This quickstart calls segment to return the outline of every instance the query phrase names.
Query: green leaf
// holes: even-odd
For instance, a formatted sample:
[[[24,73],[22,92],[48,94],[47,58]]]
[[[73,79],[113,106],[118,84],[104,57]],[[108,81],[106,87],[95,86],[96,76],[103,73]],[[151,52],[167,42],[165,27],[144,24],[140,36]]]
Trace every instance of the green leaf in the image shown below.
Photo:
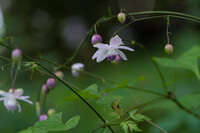
[[[118,96],[114,95],[116,96],[110,95],[106,95],[108,96],[104,96],[100,98],[96,101],[97,104],[107,107],[111,107],[111,106],[113,102],[114,98],[116,98],[118,102],[123,98],[122,96]]]
[[[136,109],[134,110],[133,110],[129,112],[129,116],[132,117],[137,111],[137,109]]]
[[[128,133],[128,126],[126,122],[121,122],[120,125],[124,131],[126,133]]]
[[[98,99],[99,98],[99,94],[97,92],[97,85],[95,84],[93,84],[91,85],[82,91],[77,93],[79,94],[79,95],[86,100],[89,99]],[[64,97],[58,104],[65,102],[68,102],[74,100],[80,100],[80,99],[77,95],[73,93],[74,94],[72,94],[69,96]]]
[[[109,92],[113,91],[124,88],[126,87],[129,80],[125,80],[123,81],[113,88],[111,89],[104,89],[105,92]]]
[[[143,131],[142,130],[138,128],[137,124],[136,124],[132,121],[126,121],[126,123],[128,126],[130,130],[130,131],[134,131],[132,130],[139,132]]]
[[[73,117],[64,124],[61,119],[62,113],[58,113],[56,114],[55,114],[47,119],[43,121],[36,122],[34,126],[33,127],[29,127],[28,129],[18,132],[21,133],[46,133],[50,131],[65,131],[73,128],[78,124],[80,117],[81,116],[75,116]]]
[[[189,50],[182,54],[178,59],[174,60],[175,59],[159,58],[155,58],[156,62],[160,65],[165,67],[174,68],[183,68],[188,69],[195,73],[198,79],[200,79],[200,76],[198,67],[198,63],[197,61],[200,56],[200,46],[195,46],[193,47]]]

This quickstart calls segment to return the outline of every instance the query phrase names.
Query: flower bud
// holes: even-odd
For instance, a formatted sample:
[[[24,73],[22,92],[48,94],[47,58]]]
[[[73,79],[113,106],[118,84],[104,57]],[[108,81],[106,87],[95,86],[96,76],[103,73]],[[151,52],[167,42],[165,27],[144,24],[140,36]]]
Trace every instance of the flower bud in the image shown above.
[[[17,109],[17,103],[16,99],[12,98],[8,99],[8,100],[4,102],[6,108],[10,111],[11,110],[12,111]]]
[[[116,55],[116,57],[113,61],[112,63],[114,64],[118,64],[121,60],[121,59],[120,55]]]
[[[51,89],[55,86],[56,82],[57,81],[53,78],[49,78],[46,83],[49,88],[50,89]]]
[[[36,108],[36,112],[37,116],[40,116],[41,112],[40,107],[40,102],[38,100],[35,104]]]
[[[98,34],[96,34],[92,36],[91,42],[93,45],[97,43],[101,43],[102,41],[102,37]]]
[[[84,64],[80,63],[76,63],[71,66],[72,72],[72,76],[77,77],[79,76],[80,72],[84,70]]]
[[[43,84],[42,89],[41,87],[41,92],[43,95],[47,95],[49,91],[48,85],[47,84]]]
[[[22,51],[19,49],[17,48],[13,50],[12,53],[12,60],[15,61],[19,61],[22,57]]]
[[[49,117],[56,113],[56,110],[54,108],[50,108],[52,109],[49,109],[47,114],[48,114]]]
[[[65,78],[64,77],[64,75],[62,71],[56,71],[54,74],[61,79]]]
[[[118,15],[118,19],[121,24],[123,24],[126,20],[126,15],[124,13],[120,12]]]
[[[47,119],[49,117],[45,114],[44,114],[40,116],[39,121],[43,121]]]
[[[165,47],[165,53],[168,53],[166,54],[171,55],[173,52],[173,46],[171,44],[167,44]]]

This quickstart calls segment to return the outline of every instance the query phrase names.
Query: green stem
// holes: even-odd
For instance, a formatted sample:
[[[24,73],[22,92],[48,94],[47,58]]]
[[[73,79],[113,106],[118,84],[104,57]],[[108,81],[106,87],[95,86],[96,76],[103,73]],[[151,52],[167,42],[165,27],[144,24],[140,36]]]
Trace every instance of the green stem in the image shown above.
[[[153,126],[159,130],[164,133],[169,133],[163,129],[151,121],[145,119],[145,121]]]

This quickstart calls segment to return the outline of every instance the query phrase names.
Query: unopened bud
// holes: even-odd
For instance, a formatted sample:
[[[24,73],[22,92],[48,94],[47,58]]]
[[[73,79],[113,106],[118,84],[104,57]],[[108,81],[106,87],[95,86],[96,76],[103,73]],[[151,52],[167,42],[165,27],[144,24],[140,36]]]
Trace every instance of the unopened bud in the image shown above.
[[[126,15],[124,13],[120,12],[118,15],[118,19],[121,24],[123,24],[126,20]]]
[[[46,83],[49,88],[50,89],[51,89],[55,86],[56,82],[57,81],[53,78],[49,78]]]
[[[62,71],[56,71],[54,74],[61,79],[65,78],[64,77],[64,75]]]
[[[38,101],[35,103],[36,107],[36,112],[37,116],[40,116],[41,112],[40,107],[40,102]]]
[[[43,121],[47,119],[49,117],[45,114],[44,114],[40,116],[39,121]]]
[[[44,84],[41,89],[41,93],[44,95],[47,95],[49,91],[48,85],[46,84]]]
[[[167,44],[165,47],[165,53],[168,53],[166,54],[171,55],[173,52],[173,46],[171,44]]]
[[[56,113],[56,110],[54,108],[50,108],[52,109],[49,109],[47,114],[48,114],[49,117]]]
[[[12,60],[15,61],[19,61],[22,57],[22,51],[19,49],[17,48],[13,50],[12,53]]]
[[[75,77],[78,77],[80,73],[80,72],[84,70],[84,64],[80,63],[76,63],[71,66],[72,71],[72,75]]]
[[[102,37],[98,34],[96,34],[92,36],[91,42],[93,45],[97,43],[101,43],[102,41]]]

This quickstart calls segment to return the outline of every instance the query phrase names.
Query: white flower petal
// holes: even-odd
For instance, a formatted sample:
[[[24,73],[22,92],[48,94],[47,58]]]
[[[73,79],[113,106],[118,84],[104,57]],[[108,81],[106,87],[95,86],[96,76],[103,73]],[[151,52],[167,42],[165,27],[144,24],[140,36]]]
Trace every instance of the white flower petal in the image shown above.
[[[27,96],[22,96],[18,98],[16,99],[18,99],[26,102],[30,104],[34,104],[31,102],[33,101],[27,100]],[[28,96],[28,98],[29,98],[29,97]]]
[[[111,38],[110,43],[110,45],[112,45],[116,47],[122,44],[124,44],[121,39],[117,34],[115,37]]]
[[[15,92],[12,94],[16,97],[17,97],[21,96],[24,92],[23,89],[20,88],[13,91]]]
[[[0,90],[0,95],[4,97],[9,97],[13,94],[8,93],[4,91]]]
[[[93,59],[94,59],[98,56],[100,56],[98,55],[104,51],[103,49],[100,49],[96,51],[92,58]]]
[[[120,46],[116,47],[119,49],[123,49],[131,51],[134,51],[134,49],[132,49],[126,46]]]
[[[19,112],[21,112],[21,107],[19,103],[17,101],[18,111]]]
[[[109,45],[108,44],[98,43],[92,46],[100,49],[108,49],[109,47]]]
[[[1,99],[0,97],[0,101],[4,100],[5,98],[3,96]]]
[[[119,54],[122,59],[127,60],[128,60],[126,57],[126,56],[122,51],[118,50],[116,50],[118,54]]]
[[[99,62],[100,62],[106,58],[107,56],[108,50],[105,50],[98,55],[100,56],[98,56],[96,61]]]

